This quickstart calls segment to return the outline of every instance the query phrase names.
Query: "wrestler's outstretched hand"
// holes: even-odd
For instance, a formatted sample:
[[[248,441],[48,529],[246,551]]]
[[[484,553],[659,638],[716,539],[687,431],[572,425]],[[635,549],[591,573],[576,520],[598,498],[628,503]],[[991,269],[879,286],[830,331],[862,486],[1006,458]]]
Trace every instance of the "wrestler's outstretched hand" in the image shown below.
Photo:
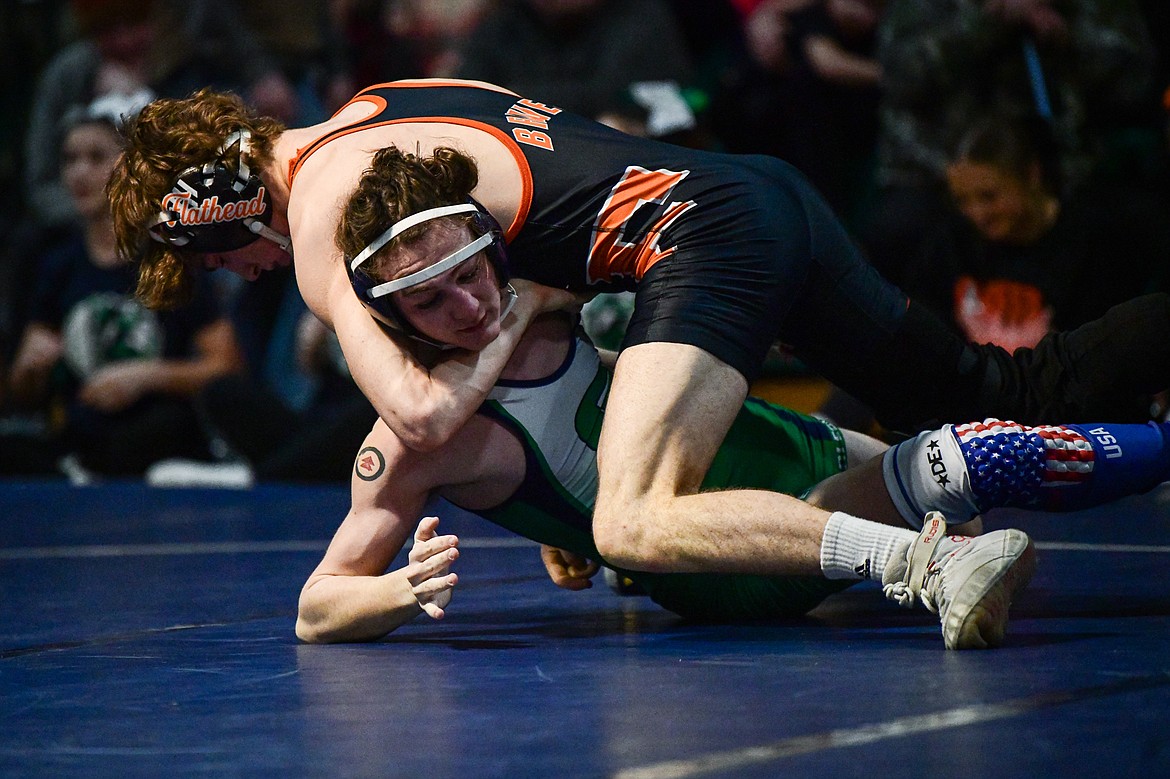
[[[438,517],[425,517],[419,522],[414,535],[414,542],[408,556],[409,563],[405,571],[419,605],[427,615],[435,619],[442,619],[452,596],[452,591],[458,580],[457,575],[449,571],[450,566],[459,556],[457,536],[451,535],[438,536],[436,532],[439,522]]]
[[[565,589],[577,591],[592,587],[591,578],[600,570],[600,565],[574,553],[547,545],[542,545],[541,550],[542,560],[551,579],[556,585]]]

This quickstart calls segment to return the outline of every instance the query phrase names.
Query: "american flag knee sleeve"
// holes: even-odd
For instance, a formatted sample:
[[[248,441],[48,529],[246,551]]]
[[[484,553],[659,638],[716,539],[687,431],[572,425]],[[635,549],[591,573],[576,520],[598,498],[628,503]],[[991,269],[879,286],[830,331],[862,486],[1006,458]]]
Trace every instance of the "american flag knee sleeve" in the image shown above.
[[[1045,489],[1056,489],[1087,483],[1092,477],[1096,462],[1096,453],[1092,442],[1078,430],[1065,426],[1028,427],[1008,421],[988,419],[982,422],[955,426],[952,430],[965,460],[973,494],[981,511],[1006,506],[1033,508],[1045,503]]]

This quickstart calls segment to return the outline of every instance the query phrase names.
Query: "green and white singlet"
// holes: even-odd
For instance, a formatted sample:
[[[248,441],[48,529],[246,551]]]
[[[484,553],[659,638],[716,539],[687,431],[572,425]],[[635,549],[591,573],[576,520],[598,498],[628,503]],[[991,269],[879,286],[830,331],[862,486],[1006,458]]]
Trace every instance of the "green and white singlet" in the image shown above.
[[[500,381],[479,412],[503,424],[523,443],[527,471],[521,486],[503,505],[475,512],[519,535],[601,561],[591,534],[591,514],[597,487],[596,447],[611,379],[590,343],[577,339],[561,367],[548,378],[532,381]],[[755,488],[800,495],[819,481],[846,468],[845,446],[840,432],[831,424],[749,397],[732,426],[703,483],[703,489]],[[709,574],[657,574],[621,571],[642,586],[658,604],[687,618],[721,621],[782,618],[801,615],[850,583],[813,577],[775,577]]]

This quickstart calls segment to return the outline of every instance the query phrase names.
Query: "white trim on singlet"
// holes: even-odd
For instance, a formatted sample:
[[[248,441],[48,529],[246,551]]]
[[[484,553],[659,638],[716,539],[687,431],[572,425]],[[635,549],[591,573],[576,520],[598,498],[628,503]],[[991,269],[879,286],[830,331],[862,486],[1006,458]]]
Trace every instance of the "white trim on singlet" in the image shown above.
[[[595,347],[583,339],[575,338],[573,351],[566,357],[569,364],[545,380],[501,382],[492,389],[487,398],[497,402],[512,419],[523,428],[562,487],[583,505],[591,509],[595,501],[598,482],[595,451],[579,436],[576,426],[578,413],[601,415],[601,408],[583,408],[587,393],[598,374],[600,363]],[[604,403],[605,394],[598,401]]]

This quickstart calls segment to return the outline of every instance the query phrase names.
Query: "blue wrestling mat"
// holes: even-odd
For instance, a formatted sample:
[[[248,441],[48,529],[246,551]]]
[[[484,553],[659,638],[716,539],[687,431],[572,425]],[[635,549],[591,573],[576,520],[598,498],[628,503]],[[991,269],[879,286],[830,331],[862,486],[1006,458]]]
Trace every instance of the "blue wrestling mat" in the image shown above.
[[[444,621],[422,617],[374,645],[300,645],[293,632],[298,593],[348,506],[348,489],[267,486],[246,491],[164,490],[123,482],[76,489],[57,482],[0,482],[0,777],[508,777],[906,777],[1169,776],[1170,756],[1170,487],[1102,511],[1072,515],[999,515],[987,524],[1021,526],[1038,541],[1039,569],[1017,606],[1005,647],[990,652],[946,652],[933,615],[899,609],[871,585],[858,585],[793,624],[722,627],[684,624],[642,598],[618,598],[600,583],[582,594],[558,590],[547,580],[536,547],[466,514],[445,515],[442,531],[461,535],[460,584]]]

